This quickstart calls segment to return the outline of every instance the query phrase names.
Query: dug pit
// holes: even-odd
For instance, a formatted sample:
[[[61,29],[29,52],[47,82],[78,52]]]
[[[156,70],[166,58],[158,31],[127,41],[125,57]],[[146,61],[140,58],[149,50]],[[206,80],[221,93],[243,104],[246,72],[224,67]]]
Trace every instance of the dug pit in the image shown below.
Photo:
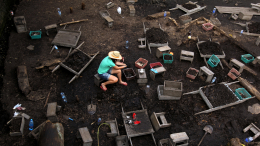
[[[155,27],[152,28],[148,30],[147,30],[146,34],[147,40],[151,43],[167,43],[168,39],[168,34],[160,29],[161,28],[153,28]]]
[[[222,50],[223,51],[218,43],[213,42],[209,41],[206,41],[206,42],[199,44],[199,47],[201,54],[207,55],[205,54],[210,55],[214,55],[212,54],[217,55],[221,55],[223,54]]]

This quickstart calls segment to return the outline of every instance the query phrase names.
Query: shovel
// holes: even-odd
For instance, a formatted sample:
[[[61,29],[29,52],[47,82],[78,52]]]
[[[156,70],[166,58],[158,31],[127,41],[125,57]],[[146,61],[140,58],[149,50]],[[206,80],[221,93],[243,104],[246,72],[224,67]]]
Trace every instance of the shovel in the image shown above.
[[[213,127],[211,125],[207,125],[202,129],[206,132],[205,133],[198,145],[199,146],[208,132],[209,133],[211,134],[213,131]]]
[[[91,116],[92,115],[95,114],[96,110],[96,105],[94,105],[93,106],[92,101],[91,99],[91,104],[87,106],[88,112]]]

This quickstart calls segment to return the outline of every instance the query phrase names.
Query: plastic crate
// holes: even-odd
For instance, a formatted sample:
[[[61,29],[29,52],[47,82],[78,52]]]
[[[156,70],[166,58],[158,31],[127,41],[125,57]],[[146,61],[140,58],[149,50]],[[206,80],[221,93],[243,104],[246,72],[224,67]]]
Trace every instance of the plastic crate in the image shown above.
[[[241,60],[246,63],[249,63],[253,61],[254,59],[254,57],[250,54],[244,54],[246,55],[241,55]],[[252,59],[249,59],[248,61],[247,57],[252,57]]]
[[[127,80],[128,81],[133,79],[137,76],[136,75],[133,69],[131,68],[127,68],[123,70],[123,72]],[[127,77],[126,74],[126,72],[128,72],[132,73],[132,76],[131,77]]]
[[[159,62],[155,62],[157,63],[150,63],[150,69],[151,69],[156,66],[158,66],[162,67],[163,65]]]
[[[192,68],[190,67],[186,73],[186,77],[187,77],[191,79],[195,79],[199,72],[200,71],[194,68]],[[194,75],[188,74],[190,70],[193,70],[197,72],[196,75]]]
[[[171,64],[173,61],[173,55],[166,53],[164,53],[163,56],[164,64],[165,63]],[[170,60],[165,60],[165,58],[164,57],[167,55],[172,57],[172,59]]]
[[[30,31],[29,36],[30,34],[31,39],[40,39],[41,37],[42,32],[40,31]],[[37,33],[37,32],[41,34],[37,35],[32,35],[32,33]]]
[[[207,62],[211,67],[216,67],[220,61],[220,59],[216,56],[213,54],[209,59]]]
[[[238,78],[238,77],[242,75],[234,68],[232,68],[227,75],[234,80]]]
[[[140,69],[144,68],[148,63],[148,61],[146,59],[140,58],[135,62],[135,66]],[[141,62],[145,65],[142,66],[138,65],[138,62]]]
[[[235,93],[240,100],[247,99],[252,97],[247,91],[247,90],[243,88],[239,88],[235,90]],[[239,94],[242,94],[246,96],[246,98],[244,98]]]
[[[209,23],[204,23],[206,24],[202,24],[202,28],[207,31],[211,30],[214,26],[213,24]]]

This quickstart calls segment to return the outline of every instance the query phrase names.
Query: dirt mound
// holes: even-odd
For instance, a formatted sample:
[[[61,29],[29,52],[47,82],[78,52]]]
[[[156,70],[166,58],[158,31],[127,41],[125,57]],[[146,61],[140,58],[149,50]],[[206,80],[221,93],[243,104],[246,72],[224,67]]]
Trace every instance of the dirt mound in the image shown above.
[[[222,55],[223,53],[221,48],[220,45],[214,42],[208,41],[207,40],[206,42],[199,44],[199,48],[201,53],[204,55],[213,55],[211,54],[218,55]]]
[[[187,9],[190,10],[195,9],[193,8],[197,8],[197,6],[193,4],[183,4],[182,6]]]
[[[154,28],[154,27],[150,29],[146,32],[146,36],[150,44],[151,43],[167,43],[168,39],[168,34],[160,29],[161,28]]]
[[[252,33],[260,33],[260,23],[258,22],[253,22],[252,24],[248,24],[249,32]]]

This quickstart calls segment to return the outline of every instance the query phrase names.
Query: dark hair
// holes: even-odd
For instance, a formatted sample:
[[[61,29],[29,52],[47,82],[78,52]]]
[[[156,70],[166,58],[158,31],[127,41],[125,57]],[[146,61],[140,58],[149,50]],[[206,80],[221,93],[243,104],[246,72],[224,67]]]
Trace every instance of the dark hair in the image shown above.
[[[117,61],[117,59],[115,59],[111,58],[114,63],[118,62]]]

